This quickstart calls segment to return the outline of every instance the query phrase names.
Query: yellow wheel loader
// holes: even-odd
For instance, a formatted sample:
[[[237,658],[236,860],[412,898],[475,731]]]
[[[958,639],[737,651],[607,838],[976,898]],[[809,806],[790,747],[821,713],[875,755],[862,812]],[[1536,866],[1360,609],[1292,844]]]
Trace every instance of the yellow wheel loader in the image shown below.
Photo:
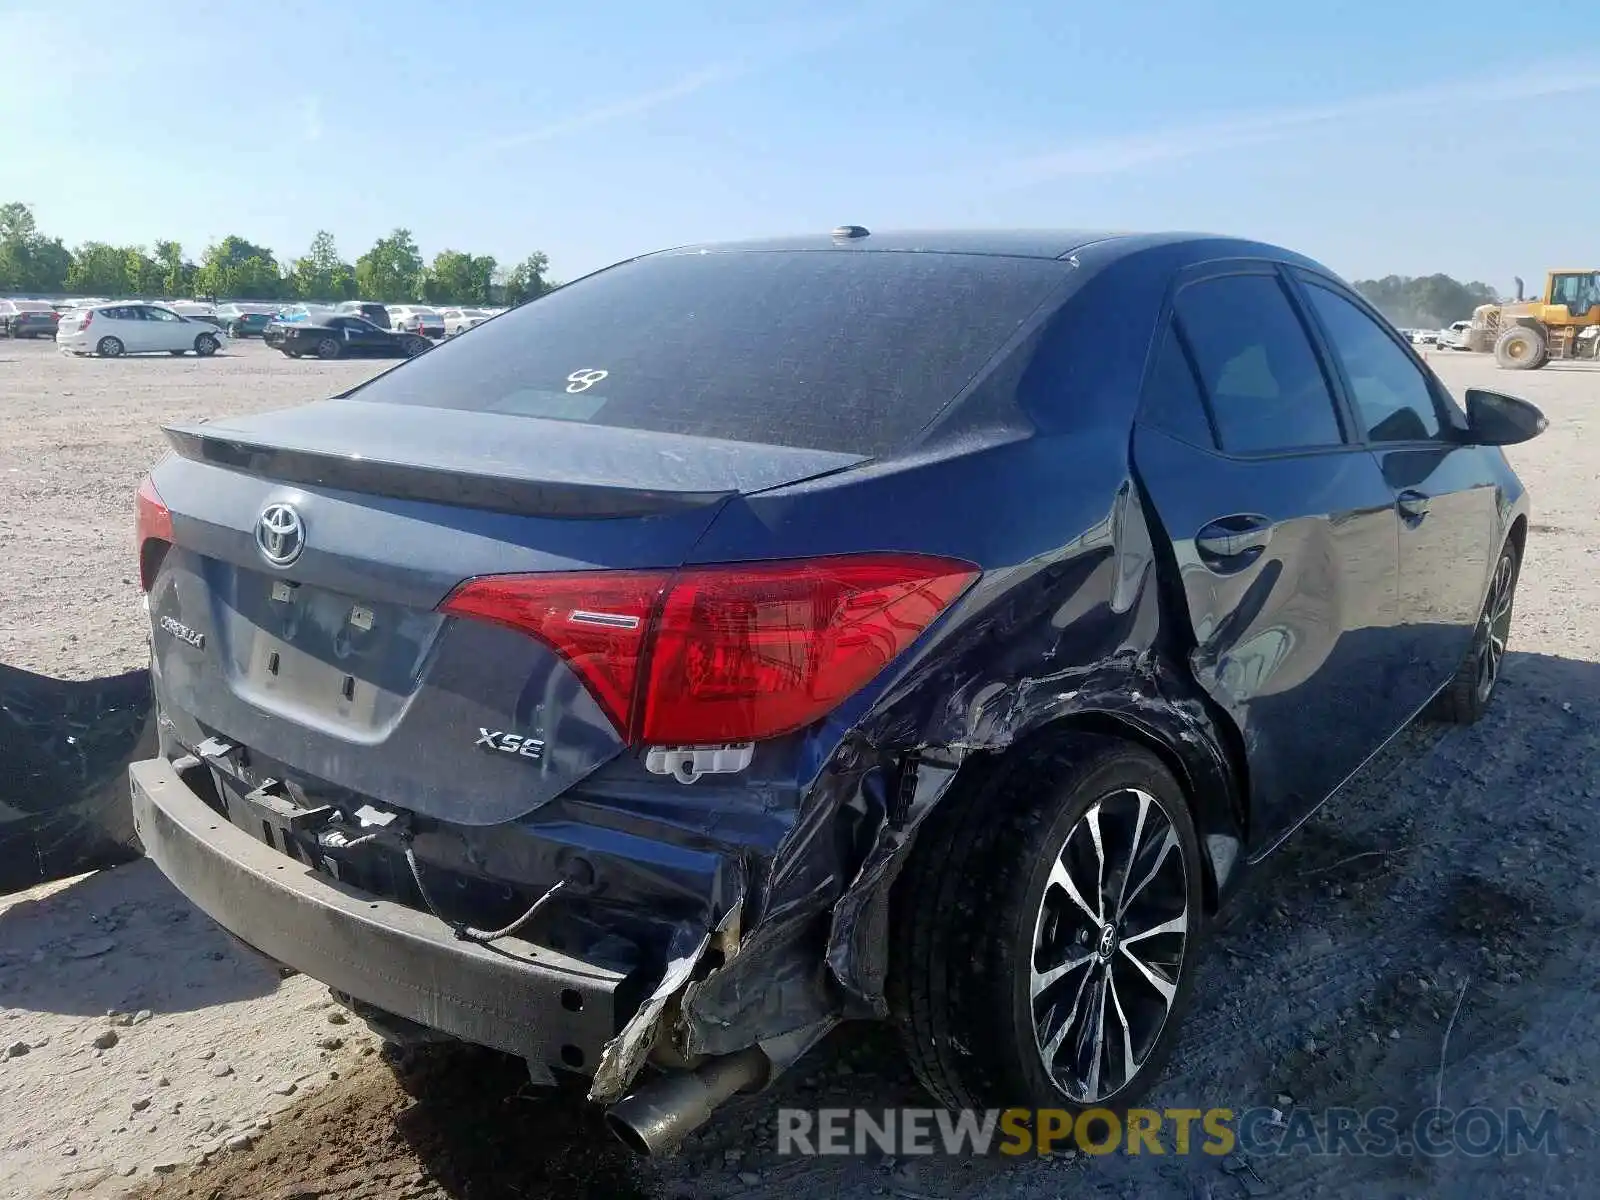
[[[1505,369],[1538,369],[1555,360],[1600,360],[1600,270],[1559,270],[1549,273],[1542,298],[1525,302],[1519,297],[1514,303],[1481,306],[1475,310],[1466,343],[1473,349],[1493,351],[1498,365]]]

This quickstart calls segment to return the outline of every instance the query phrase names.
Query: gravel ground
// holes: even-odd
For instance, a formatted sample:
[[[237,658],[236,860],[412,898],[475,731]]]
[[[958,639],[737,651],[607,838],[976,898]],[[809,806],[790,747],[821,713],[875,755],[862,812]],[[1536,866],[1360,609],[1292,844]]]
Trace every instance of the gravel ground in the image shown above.
[[[1337,1157],[1074,1157],[1029,1162],[780,1158],[772,1151],[777,1107],[926,1105],[879,1030],[845,1028],[770,1093],[736,1101],[674,1160],[645,1164],[612,1144],[575,1098],[530,1095],[516,1065],[492,1055],[459,1053],[388,1064],[352,1026],[330,1026],[323,992],[304,978],[281,980],[192,911],[143,863],[11,898],[0,912],[0,1057],[25,1044],[28,1051],[0,1063],[0,1196],[118,1195],[415,1200],[525,1196],[947,1197],[1034,1200],[1064,1196],[1592,1196],[1600,1099],[1600,964],[1591,953],[1600,927],[1600,777],[1591,765],[1600,751],[1600,452],[1590,414],[1600,403],[1600,371],[1566,366],[1520,376],[1497,372],[1484,356],[1434,353],[1435,365],[1451,387],[1501,386],[1543,405],[1552,430],[1510,455],[1533,492],[1533,525],[1506,674],[1490,714],[1477,728],[1412,728],[1260,870],[1224,915],[1200,967],[1192,1010],[1152,1107],[1273,1105],[1286,1113],[1389,1104],[1407,1118],[1432,1102],[1558,1109],[1560,1153],[1505,1158]],[[131,488],[161,445],[151,430],[161,420],[273,407],[341,389],[374,366],[288,362],[249,344],[218,360],[63,361],[43,346],[0,344],[1,472],[21,477],[21,499],[0,522],[7,560],[0,659],[60,675],[94,676],[136,665],[142,654],[127,534]]]

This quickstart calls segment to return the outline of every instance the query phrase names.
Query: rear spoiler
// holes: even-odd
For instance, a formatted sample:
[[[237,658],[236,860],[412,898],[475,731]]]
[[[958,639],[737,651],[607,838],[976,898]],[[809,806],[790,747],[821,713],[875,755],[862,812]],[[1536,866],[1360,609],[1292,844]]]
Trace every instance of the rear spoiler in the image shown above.
[[[376,460],[357,456],[274,446],[178,427],[163,430],[179,455],[190,460],[290,484],[322,487],[405,500],[432,502],[523,515],[602,518],[660,515],[716,504],[737,491],[669,491],[620,485],[550,480],[535,480]]]
[[[179,455],[193,461],[285,483],[532,516],[608,518],[662,515],[714,505],[737,494],[748,494],[843,470],[866,461],[857,455],[500,414],[336,399],[253,416],[169,426],[163,430]]]

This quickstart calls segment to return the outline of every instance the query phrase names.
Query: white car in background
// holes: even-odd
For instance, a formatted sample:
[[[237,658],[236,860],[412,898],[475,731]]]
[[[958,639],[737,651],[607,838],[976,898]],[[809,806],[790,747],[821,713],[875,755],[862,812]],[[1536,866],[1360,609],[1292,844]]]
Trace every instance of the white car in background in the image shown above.
[[[212,356],[226,344],[226,335],[213,324],[188,319],[163,306],[136,302],[114,302],[79,308],[63,314],[57,332],[57,346],[65,352],[115,358],[126,354],[166,352],[175,356],[191,352],[202,357]]]
[[[456,336],[488,319],[492,315],[482,309],[472,308],[449,308],[442,311],[446,338]]]
[[[444,320],[438,310],[428,306],[392,305],[387,307],[391,320],[391,329],[396,332],[414,333],[436,339],[443,338],[446,333]]]
[[[1471,320],[1460,320],[1451,324],[1448,328],[1440,330],[1437,339],[1437,345],[1444,349],[1465,350],[1469,348],[1466,341],[1467,331],[1471,325]]]

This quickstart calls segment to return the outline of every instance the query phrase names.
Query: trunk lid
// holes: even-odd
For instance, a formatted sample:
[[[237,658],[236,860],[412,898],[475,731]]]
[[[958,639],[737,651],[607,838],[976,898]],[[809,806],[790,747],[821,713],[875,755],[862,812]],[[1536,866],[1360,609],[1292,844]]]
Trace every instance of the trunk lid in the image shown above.
[[[727,497],[843,469],[861,457],[493,414],[335,400],[231,421],[170,427],[177,453],[155,469],[152,482],[171,515],[173,545],[154,572],[149,596],[156,689],[173,731],[191,746],[210,736],[238,745],[302,782],[471,826],[508,821],[553,798],[623,750],[618,731],[561,656],[532,637],[485,622],[441,615],[436,608],[460,581],[480,575],[671,568],[682,564]],[[294,518],[264,532],[263,513],[285,505]]]

